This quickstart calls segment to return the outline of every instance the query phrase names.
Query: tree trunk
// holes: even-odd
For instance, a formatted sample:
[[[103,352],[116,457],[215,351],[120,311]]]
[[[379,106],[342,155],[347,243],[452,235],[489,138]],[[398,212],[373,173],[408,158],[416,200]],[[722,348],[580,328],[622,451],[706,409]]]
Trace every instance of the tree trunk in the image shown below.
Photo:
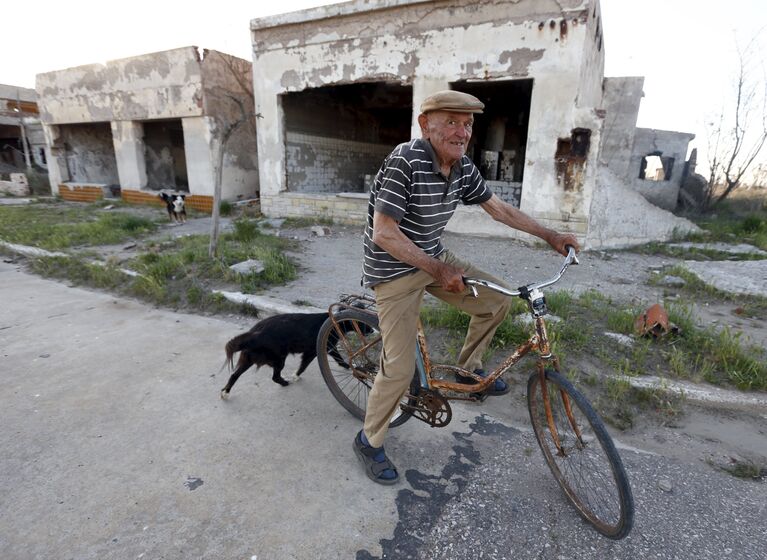
[[[219,235],[219,229],[220,207],[222,188],[222,179],[225,139],[223,138],[218,142],[217,153],[217,161],[215,173],[214,196],[212,212],[212,221],[209,248],[209,257],[214,259],[217,255],[217,250]]]

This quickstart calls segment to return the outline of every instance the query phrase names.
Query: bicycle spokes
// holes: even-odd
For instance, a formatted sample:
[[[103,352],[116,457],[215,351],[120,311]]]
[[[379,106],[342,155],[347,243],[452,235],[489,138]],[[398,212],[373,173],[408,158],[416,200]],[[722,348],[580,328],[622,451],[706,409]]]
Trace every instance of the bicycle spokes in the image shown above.
[[[622,538],[630,531],[633,520],[633,500],[627,477],[620,458],[610,437],[601,421],[588,402],[569,382],[556,372],[547,370],[544,374],[533,373],[528,382],[528,407],[536,438],[553,475],[579,513],[599,531],[610,538]]]

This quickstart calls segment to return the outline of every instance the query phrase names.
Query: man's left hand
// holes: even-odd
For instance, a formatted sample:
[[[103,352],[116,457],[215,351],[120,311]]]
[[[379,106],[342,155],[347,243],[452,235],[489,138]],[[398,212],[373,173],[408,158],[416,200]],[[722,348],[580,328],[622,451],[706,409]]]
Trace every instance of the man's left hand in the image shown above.
[[[580,251],[580,247],[575,235],[568,233],[559,233],[555,232],[547,241],[556,251],[565,256],[567,256],[568,252],[567,247],[570,246],[574,247],[576,253]]]

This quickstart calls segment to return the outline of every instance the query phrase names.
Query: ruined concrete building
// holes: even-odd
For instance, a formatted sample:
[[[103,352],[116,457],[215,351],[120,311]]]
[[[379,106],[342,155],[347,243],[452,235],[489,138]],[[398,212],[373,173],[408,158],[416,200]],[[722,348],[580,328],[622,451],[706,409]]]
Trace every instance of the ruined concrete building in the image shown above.
[[[322,215],[345,221],[363,221],[370,179],[394,145],[420,135],[416,114],[422,100],[435,91],[449,88],[471,93],[486,103],[485,113],[476,117],[474,135],[468,152],[497,194],[550,227],[576,233],[592,247],[623,245],[668,237],[674,228],[693,227],[655,205],[673,207],[690,136],[636,128],[636,116],[641,96],[641,79],[605,79],[602,22],[598,0],[524,0],[471,2],[463,0],[358,0],[251,21],[255,96],[258,113],[258,152],[262,210],[269,216]],[[447,226],[450,230],[475,234],[523,236],[497,224],[476,207],[462,207]]]
[[[156,201],[159,190],[186,192],[188,206],[209,211],[212,205],[218,144],[226,128],[246,114],[246,122],[237,128],[226,144],[223,161],[223,198],[231,200],[257,195],[258,173],[251,70],[250,62],[218,52],[186,47],[162,52],[46,73],[37,75],[36,88],[40,102],[40,114],[47,138],[50,182],[53,192],[74,200],[88,200],[119,192],[128,202]]]
[[[36,90],[0,84],[0,174],[8,174],[14,172],[22,172],[29,166],[34,165],[44,170],[47,166],[45,151],[45,141],[38,115]]]

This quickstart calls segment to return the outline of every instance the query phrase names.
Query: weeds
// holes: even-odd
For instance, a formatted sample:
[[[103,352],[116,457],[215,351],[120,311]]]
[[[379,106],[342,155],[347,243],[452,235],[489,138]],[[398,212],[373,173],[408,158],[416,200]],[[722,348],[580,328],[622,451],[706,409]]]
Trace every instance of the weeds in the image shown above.
[[[144,236],[155,231],[158,224],[154,221],[125,212],[115,211],[104,213],[98,205],[45,205],[0,207],[0,239],[13,243],[33,246],[49,250],[59,250],[77,246],[89,246],[113,244],[119,243],[127,239]]]
[[[685,398],[662,388],[646,389],[632,387],[629,378],[650,374],[721,384],[730,384],[742,389],[767,390],[767,368],[762,350],[747,348],[737,335],[728,330],[703,329],[697,326],[690,306],[677,302],[665,304],[671,322],[679,326],[681,334],[667,336],[657,340],[632,337],[631,345],[623,345],[603,335],[605,330],[633,336],[635,318],[642,310],[636,304],[620,305],[598,292],[590,291],[576,296],[568,292],[549,292],[547,301],[550,311],[563,319],[559,322],[548,321],[547,326],[553,353],[561,357],[568,377],[577,379],[579,385],[587,389],[600,413],[612,424],[620,429],[632,427],[637,409],[651,411],[664,422],[670,422],[681,414]],[[423,308],[421,316],[426,327],[446,330],[448,357],[455,359],[468,327],[469,317],[451,306],[440,302]],[[530,336],[533,329],[515,317],[514,313],[523,310],[524,303],[520,301],[498,329],[491,345],[483,359],[487,363],[499,354],[505,356]],[[582,374],[571,368],[573,364],[593,363],[600,376],[593,372]]]
[[[260,233],[254,221],[240,220],[234,222],[234,232],[221,235],[219,244],[220,256],[216,260],[208,257],[208,235],[190,236],[164,242],[148,243],[147,251],[130,260],[125,267],[138,272],[138,277],[125,276],[113,262],[103,266],[88,262],[81,256],[31,259],[31,270],[46,276],[66,279],[75,284],[87,285],[133,296],[155,304],[171,307],[188,306],[205,312],[237,312],[254,315],[255,309],[227,302],[222,296],[212,293],[211,288],[233,284],[246,292],[257,292],[269,286],[283,283],[294,278],[297,272],[291,261],[281,251],[290,245],[289,241]],[[232,271],[228,266],[249,259],[260,260],[264,266],[263,271],[241,275]],[[136,223],[127,220],[123,222],[125,231],[137,227]]]
[[[732,467],[723,469],[732,475],[738,478],[744,479],[759,480],[767,478],[767,468],[764,468],[752,463],[743,461],[736,461]]]

